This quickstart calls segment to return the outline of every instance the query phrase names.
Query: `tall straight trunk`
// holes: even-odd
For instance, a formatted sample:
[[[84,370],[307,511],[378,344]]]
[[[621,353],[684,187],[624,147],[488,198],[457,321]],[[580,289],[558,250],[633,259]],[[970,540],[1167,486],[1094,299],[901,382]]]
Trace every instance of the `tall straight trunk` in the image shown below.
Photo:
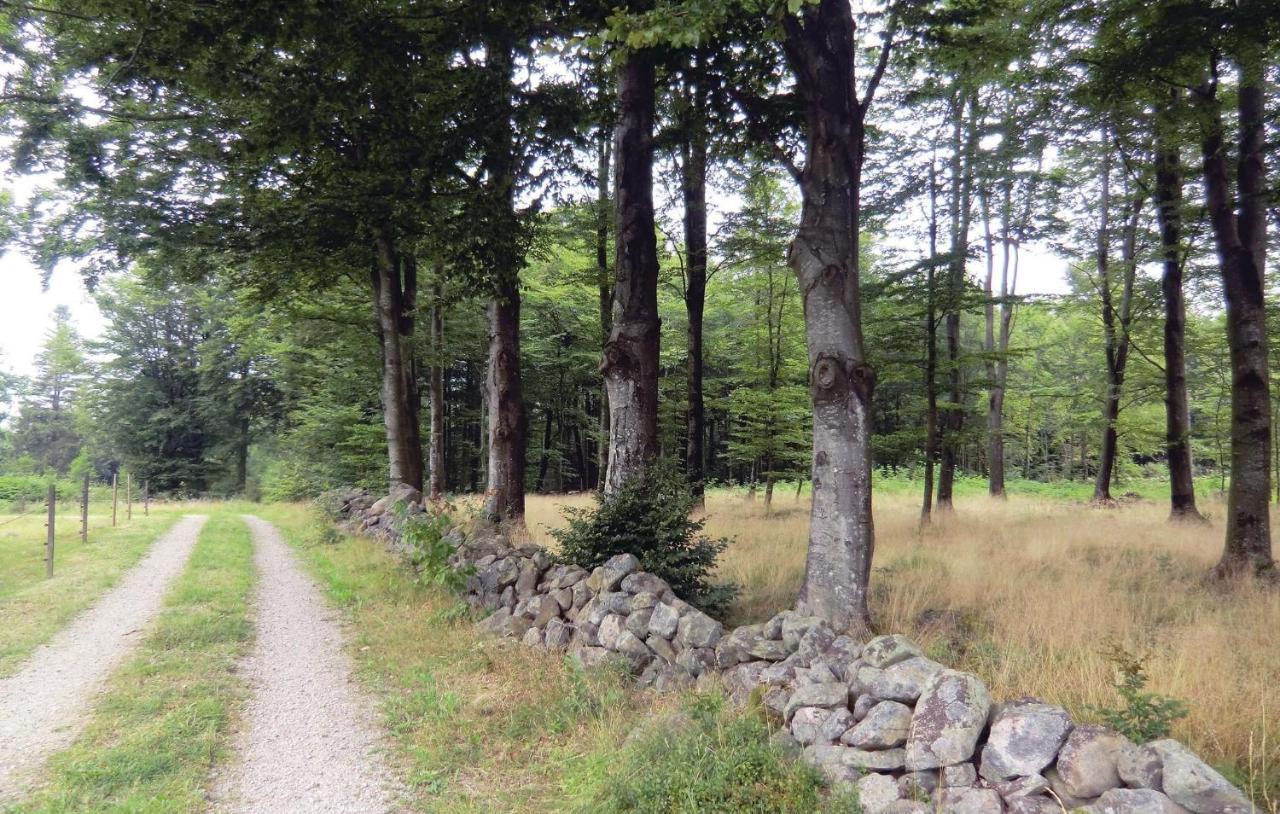
[[[374,237],[374,262],[371,276],[378,332],[382,355],[382,395],[384,426],[387,440],[390,485],[404,484],[420,491],[423,485],[424,463],[419,423],[420,401],[413,338],[415,320],[417,273],[415,257],[399,252],[389,234],[379,230]]]
[[[926,393],[924,487],[921,511],[920,526],[931,523],[933,496],[935,460],[937,456],[938,438],[937,365],[936,271],[938,254],[938,209],[937,205],[938,191],[935,164],[931,160],[930,173],[930,189],[929,260],[926,272],[926,295],[927,299],[925,323],[925,387]]]
[[[431,328],[431,364],[429,374],[429,440],[428,444],[429,478],[429,498],[433,501],[440,501],[445,490],[445,415],[444,392],[444,301],[443,264],[437,263],[432,287]]]
[[[523,398],[520,362],[520,296],[516,280],[512,274],[508,281],[501,283],[497,296],[488,303],[489,350],[486,383],[489,413],[488,430],[488,483],[484,513],[489,519],[507,522],[521,522],[524,514],[524,498],[527,438],[527,417]]]
[[[1224,554],[1214,570],[1217,577],[1228,578],[1244,574],[1275,575],[1269,528],[1270,460],[1271,435],[1267,333],[1265,323],[1265,167],[1263,158],[1264,70],[1261,58],[1248,53],[1241,60],[1238,100],[1239,150],[1237,171],[1239,214],[1233,207],[1222,116],[1215,85],[1197,92],[1202,124],[1202,147],[1207,209],[1218,253],[1225,294],[1227,330],[1232,373],[1231,420],[1231,474]]]
[[[613,294],[614,281],[611,274],[608,259],[609,239],[610,197],[609,192],[612,155],[611,139],[602,133],[599,147],[597,172],[596,253],[596,269],[602,349],[607,344],[612,328]],[[603,491],[607,474],[609,451],[609,406],[607,386],[602,377],[599,396],[597,487]]]
[[[1008,368],[1008,354],[1013,312],[1012,298],[1016,284],[1016,266],[1013,270],[1014,280],[1010,278],[1012,259],[1012,181],[1004,185],[1001,212],[1001,254],[1000,287],[997,306],[997,294],[994,288],[995,262],[990,207],[987,190],[982,192],[985,246],[987,257],[986,293],[987,299],[985,311],[986,324],[985,349],[987,353],[986,367],[988,382],[987,449],[989,494],[994,497],[1005,497],[1005,463],[1004,406]]]
[[[1182,218],[1183,178],[1179,152],[1176,145],[1170,143],[1166,128],[1173,126],[1170,108],[1178,103],[1179,91],[1172,91],[1168,107],[1163,107],[1157,121],[1155,138],[1156,148],[1154,197],[1159,221],[1163,266],[1161,285],[1165,315],[1163,330],[1165,387],[1167,460],[1170,478],[1171,518],[1203,520],[1196,506],[1190,439],[1190,418],[1186,374],[1185,330],[1186,310],[1183,282]]]
[[[784,46],[805,111],[806,161],[797,175],[802,196],[801,222],[787,257],[803,297],[813,413],[812,509],[805,573],[796,609],[826,619],[835,629],[862,635],[870,630],[868,587],[874,548],[871,470],[871,401],[875,375],[867,362],[861,324],[858,253],[860,177],[865,143],[864,116],[872,95],[859,104],[854,87],[854,25],[848,0],[820,0],[784,18]]]
[[[652,462],[658,451],[657,424],[659,356],[659,321],[657,305],[658,264],[652,191],[655,102],[655,55],[646,49],[629,52],[620,68],[618,80],[619,111],[615,141],[616,273],[613,302],[614,320],[599,366],[605,378],[610,412],[610,446],[605,492],[610,494]]]
[[[705,414],[703,390],[703,320],[707,280],[707,213],[706,209],[707,135],[706,124],[701,115],[702,98],[700,81],[695,76],[689,94],[689,107],[694,112],[687,123],[688,131],[682,147],[682,190],[684,202],[684,228],[687,282],[685,297],[688,326],[688,362],[687,379],[688,401],[686,463],[686,474],[697,503],[701,505],[705,478]]]
[[[1109,145],[1104,145],[1100,215],[1097,250],[1097,260],[1105,343],[1107,386],[1103,408],[1103,433],[1093,500],[1100,502],[1110,501],[1118,446],[1117,424],[1121,409],[1121,399],[1131,341],[1130,327],[1132,318],[1133,294],[1137,266],[1136,245],[1141,210],[1144,199],[1142,195],[1131,196],[1126,204],[1126,217],[1122,235],[1121,298],[1118,309],[1113,298],[1110,256],[1111,154]]]
[[[489,343],[486,380],[488,415],[488,476],[484,514],[491,521],[523,523],[527,438],[527,416],[523,397],[520,342],[520,296],[518,274],[524,260],[508,234],[493,234],[496,262],[493,272],[493,294],[487,309]],[[514,79],[513,44],[500,34],[487,47],[501,109],[500,124],[486,148],[481,165],[486,179],[486,190],[499,214],[489,228],[497,232],[519,230],[519,219],[514,198],[519,164],[511,86]]]
[[[960,361],[961,311],[970,222],[972,170],[970,158],[974,140],[972,120],[967,134],[964,125],[965,100],[958,92],[953,104],[955,120],[953,127],[951,239],[945,330],[946,334],[950,403],[943,412],[937,505],[939,509],[950,510],[953,506],[953,486],[964,416],[962,404],[963,396]]]
[[[552,440],[553,414],[551,409],[544,408],[544,427],[538,473],[535,486],[535,491],[541,493],[545,491],[546,481],[549,469]]]
[[[244,495],[247,488],[249,449],[251,438],[251,427],[249,417],[243,417],[239,423],[239,434],[236,451],[236,494]]]

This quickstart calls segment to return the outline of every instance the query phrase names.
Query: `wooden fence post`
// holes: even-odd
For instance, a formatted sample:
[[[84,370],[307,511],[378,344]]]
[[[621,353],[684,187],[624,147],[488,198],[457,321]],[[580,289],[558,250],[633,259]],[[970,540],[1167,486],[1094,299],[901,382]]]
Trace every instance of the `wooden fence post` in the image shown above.
[[[55,523],[56,501],[56,484],[50,483],[48,488],[47,501],[47,531],[45,565],[46,563],[46,578],[52,578],[54,571]]]
[[[81,499],[81,534],[82,542],[87,544],[88,540],[89,497],[90,491],[90,476],[86,474],[83,480]]]
[[[118,488],[118,473],[113,474],[112,489],[112,525],[114,528],[117,524]]]
[[[131,522],[132,512],[131,473],[126,473],[126,518],[127,522]]]

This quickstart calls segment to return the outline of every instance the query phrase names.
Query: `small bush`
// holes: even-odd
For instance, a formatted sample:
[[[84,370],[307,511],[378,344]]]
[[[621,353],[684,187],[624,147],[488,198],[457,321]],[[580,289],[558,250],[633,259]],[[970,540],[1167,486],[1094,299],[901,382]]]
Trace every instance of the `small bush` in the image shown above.
[[[1177,699],[1144,691],[1148,679],[1145,673],[1143,658],[1131,653],[1120,645],[1113,642],[1104,653],[1117,669],[1118,677],[1115,687],[1123,703],[1115,708],[1099,707],[1090,708],[1110,727],[1138,744],[1169,737],[1173,723],[1187,715],[1189,711],[1185,703]]]
[[[599,500],[594,509],[565,509],[567,528],[551,531],[560,544],[563,559],[592,569],[616,554],[631,553],[639,559],[644,569],[666,580],[677,595],[711,613],[722,613],[737,594],[737,586],[710,581],[717,557],[728,546],[728,539],[713,540],[701,533],[705,520],[691,518],[694,500],[683,477],[671,465],[657,464],[631,479],[613,494]]]
[[[448,561],[457,548],[457,539],[450,534],[455,526],[445,508],[433,508],[426,513],[410,514],[401,506],[396,509],[400,514],[400,529],[401,539],[408,553],[407,558],[414,571],[419,582],[443,587],[456,592],[461,591],[474,570],[470,567],[456,568]]]
[[[601,772],[582,788],[582,799],[574,800],[577,810],[596,812],[629,812],[657,814],[719,812],[755,812],[771,814],[860,811],[851,795],[827,795],[821,775],[814,769],[787,756],[781,748],[770,742],[768,725],[758,717],[725,711],[723,699],[714,695],[694,695],[688,700],[683,714],[670,716],[644,729],[603,764]]]

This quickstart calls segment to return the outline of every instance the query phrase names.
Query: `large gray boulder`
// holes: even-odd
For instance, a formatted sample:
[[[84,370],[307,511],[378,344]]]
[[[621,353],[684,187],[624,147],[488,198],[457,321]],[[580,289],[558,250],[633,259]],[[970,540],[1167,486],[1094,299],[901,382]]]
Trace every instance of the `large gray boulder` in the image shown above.
[[[910,707],[896,701],[883,701],[872,708],[858,724],[844,733],[840,740],[847,745],[865,749],[882,749],[899,747],[905,744],[911,727],[912,711]]]
[[[939,811],[947,812],[947,814],[1004,814],[1005,808],[1000,796],[994,789],[973,787],[943,787],[938,790]]]
[[[722,634],[723,628],[722,624],[696,609],[691,609],[680,618],[675,639],[681,648],[714,648],[719,641]]]
[[[1170,739],[1149,742],[1148,747],[1158,753],[1162,760],[1162,780],[1163,792],[1175,802],[1194,814],[1255,814],[1257,810],[1242,792],[1178,741]]]
[[[974,675],[945,669],[933,677],[925,686],[916,706],[906,747],[906,767],[912,771],[944,767],[967,761],[973,756],[978,739],[987,722],[990,706],[990,699],[984,684]]]
[[[843,683],[834,683],[830,684],[811,684],[795,688],[784,710],[784,719],[789,720],[796,710],[802,707],[819,707],[829,709],[846,706],[847,700],[847,689]]]
[[[1094,802],[1079,810],[1084,814],[1188,814],[1187,810],[1174,802],[1167,796],[1157,791],[1149,789],[1113,789],[1104,793]]]
[[[900,799],[900,792],[897,782],[891,776],[875,773],[869,773],[857,781],[855,785],[857,790],[859,806],[863,814],[881,814],[892,804]]]
[[[863,661],[874,667],[883,669],[910,658],[922,656],[923,652],[917,645],[901,634],[890,634],[876,637],[867,642],[862,649],[861,657]]]
[[[1122,735],[1100,725],[1088,724],[1076,727],[1070,734],[1059,753],[1056,767],[1057,773],[1069,795],[1078,799],[1088,799],[1096,797],[1108,790],[1122,786],[1117,767],[1121,752],[1133,744]]]
[[[980,775],[990,781],[998,781],[1021,776],[1036,775],[1052,763],[1065,742],[1072,727],[1071,719],[1063,708],[1031,700],[1012,703],[1003,707],[994,720],[981,755]]]
[[[914,656],[903,661],[890,665],[868,682],[864,689],[866,693],[880,699],[910,704],[915,703],[929,680],[946,668],[942,665],[922,656]]]

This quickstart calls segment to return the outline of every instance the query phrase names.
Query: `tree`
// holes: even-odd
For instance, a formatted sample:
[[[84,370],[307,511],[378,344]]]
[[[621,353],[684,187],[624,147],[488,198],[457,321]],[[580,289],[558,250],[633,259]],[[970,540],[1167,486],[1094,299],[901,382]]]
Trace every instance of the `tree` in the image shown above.
[[[652,187],[654,147],[653,135],[656,110],[655,87],[655,53],[649,48],[631,48],[619,56],[618,79],[618,119],[614,144],[615,168],[616,249],[613,321],[600,366],[606,382],[610,417],[610,439],[605,490],[608,494],[649,465],[657,454],[658,360],[660,335],[657,304],[658,264]]]
[[[72,325],[70,310],[65,306],[58,306],[54,313],[54,326],[46,332],[45,341],[35,359],[36,372],[20,400],[20,410],[14,429],[14,449],[17,454],[30,455],[41,467],[59,475],[65,475],[81,450],[82,438],[77,424],[76,409],[80,393],[90,371],[81,340]]]

